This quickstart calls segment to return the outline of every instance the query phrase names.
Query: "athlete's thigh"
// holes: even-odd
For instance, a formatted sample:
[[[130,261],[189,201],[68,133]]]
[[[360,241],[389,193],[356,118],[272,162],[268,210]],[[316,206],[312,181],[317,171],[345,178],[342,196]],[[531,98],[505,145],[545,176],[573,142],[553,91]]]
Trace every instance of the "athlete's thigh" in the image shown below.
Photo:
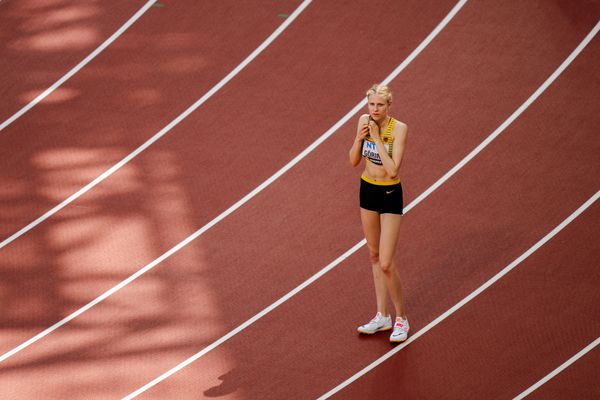
[[[384,213],[386,214],[381,214],[380,223],[381,228],[379,248],[380,259],[389,261],[393,261],[393,256],[394,256],[398,240],[400,227],[401,223],[402,215],[398,214]]]
[[[378,252],[381,229],[380,222],[380,215],[378,212],[364,209],[360,207],[360,212],[362,225],[365,238],[369,247],[373,251]]]

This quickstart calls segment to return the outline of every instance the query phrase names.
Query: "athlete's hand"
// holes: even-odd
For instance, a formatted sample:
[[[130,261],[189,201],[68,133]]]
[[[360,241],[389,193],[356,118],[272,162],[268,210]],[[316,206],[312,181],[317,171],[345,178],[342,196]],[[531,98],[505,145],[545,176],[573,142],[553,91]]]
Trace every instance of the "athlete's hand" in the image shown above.
[[[369,134],[370,132],[368,124],[368,121],[366,121],[361,124],[356,136],[356,141],[361,141],[365,139]]]
[[[373,120],[369,119],[368,123],[369,123],[368,127],[370,136],[373,141],[379,141],[380,139],[379,125]]]
[[[370,133],[370,129],[368,124],[366,123],[364,123],[362,128],[360,132],[360,135],[362,139],[363,139],[369,135]]]

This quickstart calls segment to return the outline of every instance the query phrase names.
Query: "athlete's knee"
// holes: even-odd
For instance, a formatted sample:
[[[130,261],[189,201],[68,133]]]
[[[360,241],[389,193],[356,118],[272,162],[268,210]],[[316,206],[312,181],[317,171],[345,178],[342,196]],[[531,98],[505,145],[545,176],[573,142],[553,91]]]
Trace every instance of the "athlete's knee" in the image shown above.
[[[393,263],[391,260],[385,259],[380,259],[379,261],[379,265],[381,270],[384,274],[388,274],[392,272],[393,267]]]

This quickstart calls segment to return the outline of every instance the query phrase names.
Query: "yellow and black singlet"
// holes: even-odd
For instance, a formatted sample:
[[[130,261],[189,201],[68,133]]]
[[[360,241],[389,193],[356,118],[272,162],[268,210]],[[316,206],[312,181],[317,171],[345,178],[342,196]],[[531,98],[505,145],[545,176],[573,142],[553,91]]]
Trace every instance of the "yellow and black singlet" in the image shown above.
[[[375,142],[368,136],[363,140],[362,151],[362,157],[366,158],[373,163],[379,165],[383,165],[380,154],[378,152]],[[390,117],[388,124],[384,132],[380,134],[381,140],[389,156],[392,157],[393,147],[393,138],[392,134],[395,122],[394,118]]]

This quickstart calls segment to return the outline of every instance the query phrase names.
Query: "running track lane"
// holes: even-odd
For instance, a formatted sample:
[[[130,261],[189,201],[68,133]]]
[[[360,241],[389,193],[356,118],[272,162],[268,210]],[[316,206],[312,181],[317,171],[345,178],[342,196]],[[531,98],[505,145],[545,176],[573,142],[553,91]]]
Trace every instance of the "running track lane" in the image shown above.
[[[57,81],[92,52],[113,34],[145,4],[145,0],[125,1],[105,1],[93,4],[70,0],[54,4],[43,4],[33,1],[15,1],[4,3],[0,17],[0,36],[2,43],[0,51],[0,105],[0,125],[24,106]],[[67,96],[69,92],[62,92],[62,96]]]
[[[202,206],[202,211],[205,212],[208,210],[210,213],[210,209],[207,206],[206,202],[205,201],[204,203],[199,205]],[[317,26],[321,22],[317,21],[314,23],[306,27],[307,30],[313,30],[313,25]],[[192,168],[189,168],[189,172],[187,173],[193,174],[197,179],[196,169]],[[320,77],[320,81],[315,85],[315,88],[321,86],[322,81],[326,81],[326,78]],[[312,66],[312,62],[308,63],[304,63],[304,67],[310,67],[311,64]],[[264,71],[264,66],[265,65],[257,67],[259,71]],[[336,53],[335,53],[331,56],[335,58],[336,57],[340,55]],[[315,46],[311,43],[306,43],[312,48]],[[331,45],[337,45],[337,47],[340,47],[340,43],[334,43]],[[275,58],[277,58],[281,59],[281,56],[277,53]],[[83,260],[78,260],[78,263],[85,263],[85,261]],[[272,63],[272,61],[268,60],[266,60],[266,64]],[[298,64],[296,60],[292,60],[291,63]],[[327,12],[331,13],[336,10],[330,10]],[[415,10],[415,13],[417,8],[415,4],[414,8],[414,12]],[[243,82],[241,86],[245,86],[246,82]],[[304,36],[302,32],[301,31],[299,36]],[[282,47],[286,48],[288,46],[284,44]],[[318,8],[316,12],[316,14],[320,12]],[[111,229],[114,229],[114,225],[111,225]],[[125,179],[129,178],[126,174]],[[284,123],[288,121],[284,119]],[[236,132],[236,129],[231,131]],[[344,49],[339,50],[343,52]],[[325,15],[325,18],[329,16]],[[160,162],[156,163],[160,165]],[[165,207],[161,206],[161,209]],[[325,32],[326,34],[329,32]],[[309,41],[303,40],[307,42]],[[18,257],[19,253],[17,253]],[[159,156],[157,157],[160,157],[160,153]],[[97,235],[97,232],[93,232],[96,233]],[[187,142],[186,145],[188,145]],[[130,256],[130,254],[127,255]],[[189,157],[192,158],[194,157]]]
[[[77,259],[77,264],[79,267],[80,263],[88,264],[79,259]],[[111,225],[111,229],[114,229],[114,226]],[[129,248],[126,250],[128,251],[131,249]],[[135,246],[131,246],[134,248],[135,248]]]
[[[53,315],[47,315],[47,311],[61,296],[52,296],[46,301],[37,299],[40,297],[46,296],[54,292],[51,290],[45,290],[39,291],[39,285],[46,285],[53,289],[53,281],[49,281],[47,275],[39,274],[35,271],[45,271],[50,268],[48,261],[52,256],[48,255],[39,260],[40,264],[39,267],[23,275],[23,263],[32,259],[37,254],[29,254],[32,250],[36,251],[54,246],[48,246],[47,239],[42,238],[33,248],[30,247],[31,242],[25,243],[23,247],[19,247],[11,248],[15,255],[13,260],[8,259],[8,266],[15,268],[19,265],[21,274],[16,277],[18,279],[23,279],[23,284],[15,284],[14,289],[17,296],[23,293],[23,288],[31,288],[31,296],[23,295],[23,301],[16,302],[22,309],[13,310],[14,314],[20,313],[30,320],[33,327],[38,323],[44,323],[39,317],[44,318],[53,319]],[[73,223],[69,226],[68,235],[75,235],[73,246],[84,246],[87,242],[81,235],[81,225],[83,218],[88,220],[83,223],[88,222],[94,223],[95,215],[93,212],[89,212],[90,208],[85,206],[79,207],[76,204],[74,212],[68,216],[73,218]],[[156,174],[149,179],[156,179],[148,184],[152,189],[158,180],[168,181],[171,177],[172,169],[166,168],[161,169],[156,169]],[[165,157],[164,153],[160,153],[154,156],[152,168],[157,165],[164,166],[165,161]],[[22,324],[27,321],[21,321],[17,318],[10,322],[11,315],[6,315],[9,320],[8,325],[17,325]],[[121,194],[122,187],[118,187],[110,195],[117,197]],[[9,279],[15,281],[15,275],[10,267],[7,273]],[[70,254],[66,249],[64,252],[59,249],[54,256],[58,257],[62,254]],[[131,175],[126,171],[126,185],[131,183]],[[172,197],[177,197],[178,193],[174,194],[167,189],[163,194],[167,194]],[[86,260],[77,259],[78,254],[75,254],[75,259],[78,266]],[[61,219],[57,222],[59,226],[64,226],[65,219]],[[115,225],[109,226],[110,233],[114,234]],[[100,193],[99,197],[105,201],[109,201],[103,197],[106,193]],[[90,234],[93,235],[99,233],[92,228]],[[126,249],[127,253],[125,257],[129,256],[130,248]],[[168,204],[172,204],[173,198],[169,198]],[[169,219],[166,223],[173,223],[173,219]],[[165,205],[158,205],[162,211]],[[168,217],[174,217],[174,213]],[[72,222],[68,218],[66,222]],[[125,222],[125,228],[129,228]],[[99,260],[100,263],[107,260]],[[155,195],[159,196],[156,192]]]
[[[279,282],[279,276],[272,276],[274,277],[268,277],[271,279],[268,281],[272,281]],[[285,237],[286,235],[284,234],[282,235],[278,235],[278,237]],[[289,197],[295,197],[293,195]],[[269,273],[265,273],[266,276]],[[261,268],[257,268],[260,270],[261,270]],[[250,236],[252,236],[251,233]],[[265,207],[268,208],[270,207]],[[305,219],[306,221],[306,218]],[[287,221],[286,222],[287,224]]]
[[[414,332],[451,306],[515,258],[559,222],[560,212],[567,213],[589,197],[589,188],[594,186],[598,165],[593,163],[595,150],[589,147],[597,120],[578,125],[582,136],[572,139],[558,158],[552,152],[554,140],[547,144],[545,132],[569,137],[570,130],[559,124],[553,127],[556,110],[552,109],[533,119],[529,110],[515,124],[499,140],[503,145],[494,144],[466,167],[469,184],[465,186],[462,172],[440,189],[448,199],[425,202],[407,217],[403,231],[407,246],[401,257],[405,287],[410,289],[409,300]],[[350,258],[343,268],[335,271],[236,337],[148,392],[149,397],[188,396],[204,392],[205,396],[231,393],[249,398],[282,398],[300,393],[308,398],[321,394],[390,348],[386,337],[361,340],[354,335],[356,323],[372,313],[373,299],[364,300],[363,294],[372,294],[370,271],[365,266],[367,255],[361,254]],[[596,87],[588,88],[587,96],[580,93],[590,82],[583,78],[574,87],[570,81],[563,85],[562,92],[568,99],[555,101],[544,94],[533,106],[537,111],[547,109],[546,103],[559,107],[582,96],[583,102],[595,93]],[[570,116],[567,123],[588,119],[591,110],[585,108]],[[564,172],[560,169],[568,165],[574,154],[582,155],[581,163]],[[552,210],[530,210],[530,205],[542,202],[553,206]],[[489,180],[499,183],[489,195],[481,190]],[[501,196],[506,192],[517,193],[523,204],[514,205],[512,196]],[[288,273],[310,261],[305,257],[287,269]],[[575,64],[573,75],[580,74],[582,64]],[[323,375],[321,371],[333,371],[339,378]],[[538,183],[540,175],[556,179]],[[553,197],[546,194],[555,190],[554,184],[560,189]],[[594,57],[588,54],[586,71]],[[479,194],[473,198],[465,198],[468,193]],[[311,381],[311,389],[303,386],[306,381]],[[279,275],[268,282],[280,282]],[[549,160],[556,164],[547,170]],[[327,218],[324,209],[320,221]],[[431,199],[441,198],[438,192]],[[233,354],[237,363],[230,360]]]
[[[529,400],[544,399],[594,399],[600,397],[600,385],[597,379],[597,369],[600,364],[600,351],[597,345],[596,347],[586,354],[548,381],[524,398]]]
[[[419,29],[415,29],[419,34],[421,38],[426,35],[422,35],[422,30],[430,28],[432,24],[425,23],[426,21],[417,19],[419,18],[414,18],[415,25],[419,25]],[[323,14],[323,18],[328,18],[336,12],[336,10],[324,7],[314,13],[319,13]],[[334,38],[330,40],[337,40],[335,35],[331,35],[326,30],[323,34],[323,38],[322,42],[324,43],[323,46],[328,48],[331,43],[326,40],[328,38]],[[326,77],[322,77],[319,73],[318,76],[319,80],[315,84],[315,88],[314,92],[317,93],[317,88],[323,88],[322,82],[327,80]],[[416,41],[418,44],[419,37],[415,34],[407,35],[402,36],[407,40],[412,41],[410,42]],[[304,29],[308,29],[312,31],[312,25],[318,26],[320,23],[318,19],[313,19],[307,20],[311,23]],[[424,15],[420,9],[419,4],[415,3],[411,5],[414,12],[416,15],[418,10],[419,15],[424,16]],[[355,88],[357,92],[361,93],[364,89],[364,87],[371,83],[370,79],[362,83],[360,88]],[[399,32],[400,34],[404,30],[408,30],[414,27],[411,25],[404,25]],[[400,51],[404,51],[404,46],[408,49],[412,49],[415,45],[411,43],[409,48],[409,45],[403,45],[400,47]],[[304,39],[305,46],[309,46],[313,49],[315,48],[314,43],[309,43],[309,40]],[[399,58],[398,54],[390,54],[388,64],[393,59],[391,58],[397,59],[393,61],[395,61]],[[346,20],[342,20],[343,26],[354,26],[350,22]],[[329,57],[335,58],[340,54],[333,52],[329,51]],[[432,10],[431,14],[437,17],[441,12],[437,9],[433,11]],[[296,37],[301,38],[304,36],[301,32],[295,32]],[[307,68],[312,66],[305,63],[304,65],[300,64],[299,67],[302,68]],[[90,285],[86,287],[86,292],[85,297],[89,296]],[[346,39],[349,43],[352,42],[356,43],[356,40],[352,41],[353,38],[350,35],[350,39]],[[356,75],[352,76],[351,77],[349,73],[347,79],[356,79]],[[264,70],[264,65],[258,67],[257,71]],[[339,51],[343,52],[346,50],[343,45]],[[327,100],[325,97],[319,97],[320,101]],[[142,318],[138,318],[139,323],[144,320]],[[305,86],[304,90],[311,90],[311,87],[306,88]],[[78,265],[81,265],[81,260],[78,260]],[[382,69],[386,66],[382,64],[381,69]],[[160,153],[159,155],[153,157],[161,157]],[[318,51],[323,51],[319,48],[317,48]],[[275,88],[276,92],[280,88]],[[354,13],[354,15],[358,15],[358,13]],[[360,50],[363,52],[360,54],[364,54],[364,51]],[[279,57],[280,61],[283,57]],[[304,59],[309,58],[307,57],[303,57]],[[429,14],[428,18],[432,16]],[[280,56],[277,53],[276,56]],[[267,59],[267,65],[269,62]],[[288,93],[292,93],[289,91],[288,89]],[[236,132],[234,129],[232,132]],[[366,48],[368,46],[363,46]],[[305,54],[300,54],[303,56]],[[299,63],[294,63],[297,65]],[[350,97],[349,95],[345,97]],[[286,122],[285,120],[281,122]],[[433,20],[433,16],[431,19]],[[348,46],[348,44],[344,46]],[[315,73],[317,72],[319,71],[315,71]],[[340,82],[342,81],[338,81],[338,83]],[[114,226],[110,228],[114,228]],[[127,249],[130,250],[131,248]],[[294,32],[291,33],[294,34]],[[362,39],[365,40],[367,39]],[[256,91],[255,94],[256,96]],[[109,372],[111,371],[106,371]]]
[[[528,113],[515,123],[515,129],[519,128],[521,139],[505,143],[503,147],[494,152],[498,157],[497,164],[511,163],[514,167],[498,169],[496,177],[489,177],[494,174],[492,168],[478,168],[478,177],[474,176],[473,184],[455,189],[455,196],[450,196],[430,205],[433,213],[438,207],[444,213],[443,204],[460,204],[464,215],[451,224],[444,223],[445,231],[455,232],[462,229],[470,234],[463,237],[452,234],[452,239],[447,239],[444,247],[457,246],[466,246],[470,247],[468,262],[477,265],[484,265],[497,257],[486,255],[485,246],[502,250],[505,243],[529,228],[534,233],[533,226],[544,226],[546,220],[536,224],[531,220],[534,214],[561,212],[566,204],[585,200],[598,186],[597,176],[600,165],[593,155],[598,146],[592,146],[594,125],[598,123],[592,99],[600,86],[600,81],[594,74],[594,61],[598,55],[598,40],[590,44],[565,73],[539,100],[540,104],[534,104]],[[519,201],[511,209],[481,212],[480,208],[489,208],[490,201],[481,201],[473,207],[465,208],[461,194],[478,192],[478,187],[485,187],[485,181],[495,183],[487,191],[489,197],[499,199],[507,196],[507,203],[513,199]],[[482,244],[472,236],[481,235],[482,227],[476,225],[478,220],[494,226],[496,243]],[[452,285],[465,286],[465,282],[480,271],[474,270],[458,276],[446,285],[440,285],[439,294],[452,292]],[[508,158],[502,162],[502,155],[510,153],[513,149],[520,149],[519,153],[531,159],[527,162]],[[522,218],[512,223],[517,229],[503,222],[505,213],[522,214]],[[446,263],[454,269],[454,264],[465,262],[463,258],[453,257]],[[586,245],[594,247],[589,236],[584,235],[576,237]],[[432,242],[428,245],[438,253],[443,251]],[[572,162],[574,155],[583,155],[576,163]],[[443,215],[436,213],[432,218],[445,219]],[[512,184],[511,179],[520,181],[519,186]],[[595,245],[595,259],[599,258],[598,249]],[[464,223],[470,219],[476,220],[472,225]],[[532,198],[528,192],[533,192],[539,199]],[[557,157],[558,149],[566,154]],[[561,115],[561,121],[557,121],[556,115]],[[500,200],[494,200],[494,207]],[[475,165],[483,160],[475,160]],[[568,335],[561,340],[569,340]],[[532,341],[540,340],[534,336]],[[500,139],[496,145],[504,142]],[[586,147],[583,151],[577,147]],[[475,395],[474,397],[489,398]],[[520,325],[515,318],[515,324]],[[471,329],[467,326],[462,329]]]
[[[373,397],[381,399],[416,398],[449,399],[463,398],[504,399],[513,398],[597,338],[600,331],[600,294],[597,289],[600,284],[600,271],[592,266],[592,260],[600,260],[599,248],[593,241],[600,233],[600,201],[593,205],[556,236],[507,275],[423,336],[333,397],[343,399],[361,399]],[[590,384],[580,389],[582,396],[552,394],[545,398],[560,399],[593,399],[600,395],[600,387],[594,372],[588,370],[588,374],[577,378]]]
[[[274,1],[262,7],[244,6],[234,1],[198,5],[194,2],[184,1],[153,10],[128,31],[123,37],[72,79],[62,88],[77,94],[72,100],[54,103],[51,95],[43,108],[41,104],[25,118],[17,121],[0,136],[0,148],[12,151],[1,151],[0,166],[3,172],[1,205],[0,233],[4,239],[65,199],[115,164],[166,125],[219,81],[284,21],[276,13],[296,8],[297,1],[283,3]]]

